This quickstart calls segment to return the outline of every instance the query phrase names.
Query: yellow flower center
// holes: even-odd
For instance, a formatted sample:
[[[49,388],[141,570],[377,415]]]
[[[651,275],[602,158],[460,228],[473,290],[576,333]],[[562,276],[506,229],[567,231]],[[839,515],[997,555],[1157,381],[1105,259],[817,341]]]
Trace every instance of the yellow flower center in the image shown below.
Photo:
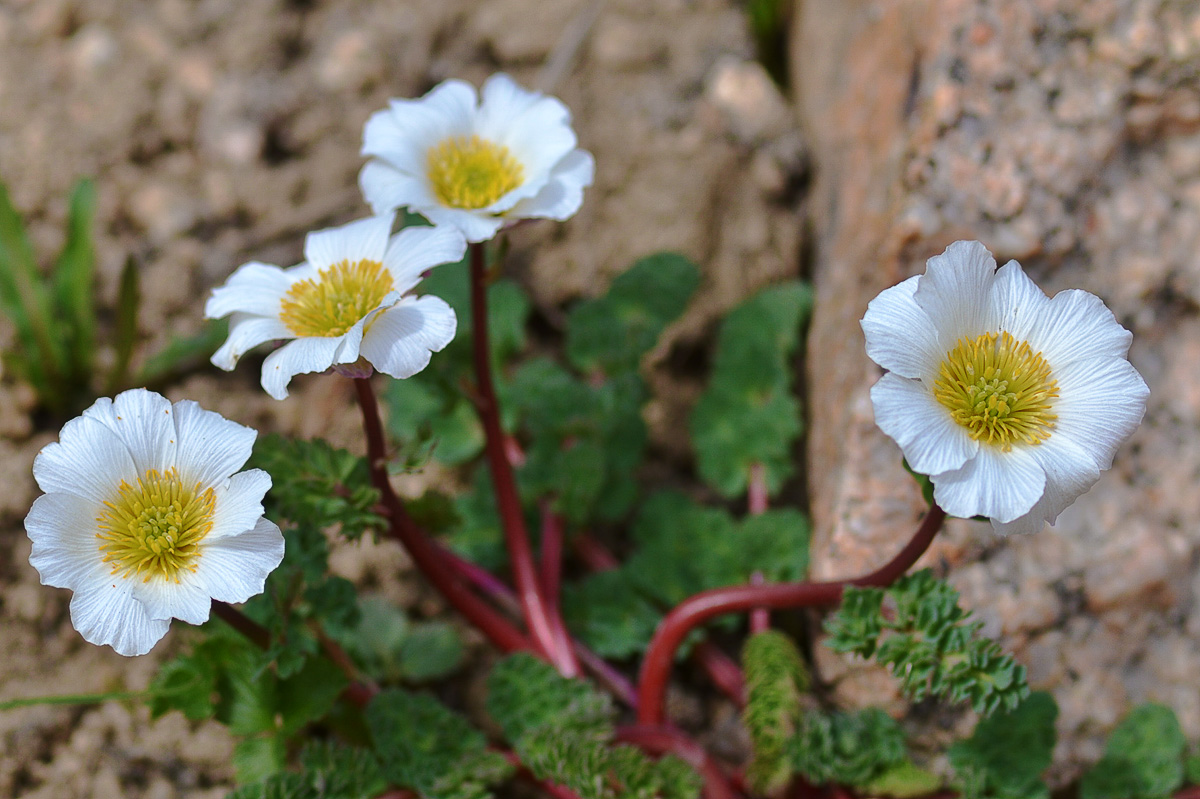
[[[160,578],[177,582],[180,570],[195,571],[203,540],[212,529],[215,500],[213,489],[202,489],[199,483],[190,488],[184,485],[176,469],[172,468],[163,473],[150,469],[132,485],[122,480],[115,498],[104,503],[105,508],[97,519],[104,563],[112,563],[112,573],[121,577],[142,576],[144,581]]]
[[[387,294],[395,288],[392,276],[380,262],[365,259],[352,263],[345,259],[321,271],[318,277],[296,282],[281,301],[280,320],[298,337],[335,337],[343,335],[370,312],[378,308]]]
[[[447,138],[427,151],[428,176],[435,194],[444,205],[465,209],[475,209],[487,207],[520,185],[524,179],[523,167],[506,147],[473,135]]]
[[[1050,437],[1057,418],[1052,412],[1053,400],[1058,397],[1058,388],[1048,364],[1039,352],[1034,353],[1026,341],[1018,341],[1008,332],[981,334],[973,339],[963,338],[947,353],[933,387],[935,399],[948,409],[954,421],[966,428],[973,439],[1009,451],[1014,444],[1039,444]]]

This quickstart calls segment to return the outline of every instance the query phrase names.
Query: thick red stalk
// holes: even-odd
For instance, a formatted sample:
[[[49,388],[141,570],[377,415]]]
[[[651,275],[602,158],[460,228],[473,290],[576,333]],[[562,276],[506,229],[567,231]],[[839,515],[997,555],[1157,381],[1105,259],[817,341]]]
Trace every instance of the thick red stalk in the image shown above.
[[[461,583],[442,558],[427,535],[408,515],[388,480],[386,447],[376,399],[368,378],[357,378],[354,382],[362,413],[368,453],[368,464],[373,484],[379,489],[384,506],[388,513],[390,534],[402,543],[419,569],[454,607],[504,652],[533,649],[529,639],[507,619],[480,599]]]
[[[658,626],[642,665],[639,683],[638,721],[645,725],[662,725],[665,691],[676,650],[690,631],[699,625],[719,615],[750,610],[756,607],[780,609],[832,604],[839,601],[845,586],[888,586],[904,574],[928,548],[945,518],[945,512],[935,505],[930,510],[912,539],[889,563],[867,575],[845,581],[733,586],[701,592],[685,600],[674,608]]]
[[[472,312],[473,359],[476,378],[477,407],[485,432],[485,446],[514,580],[524,619],[538,651],[548,658],[564,676],[577,676],[578,664],[570,647],[561,645],[544,600],[524,519],[517,487],[505,445],[505,436],[500,424],[499,409],[492,378],[488,329],[485,244],[473,242],[470,246],[470,269]]]

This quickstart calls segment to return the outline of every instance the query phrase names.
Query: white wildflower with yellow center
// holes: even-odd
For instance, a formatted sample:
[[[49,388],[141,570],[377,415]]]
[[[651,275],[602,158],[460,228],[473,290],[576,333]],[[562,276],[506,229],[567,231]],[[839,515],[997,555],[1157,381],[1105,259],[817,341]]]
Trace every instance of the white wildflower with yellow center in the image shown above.
[[[899,445],[912,469],[933,479],[936,502],[953,517],[987,516],[999,534],[1034,532],[1051,522],[1110,467],[1117,448],[1138,426],[1145,412],[1148,387],[1126,357],[1132,338],[1098,297],[1080,290],[1063,291],[1048,299],[1013,260],[998,270],[992,255],[978,242],[959,241],[928,261],[926,272],[885,291],[872,301],[862,322],[868,355],[887,372],[870,391],[877,425]]]
[[[62,428],[59,441],[46,446],[34,461],[34,476],[42,492],[24,522],[33,547],[30,559],[44,584],[73,590],[70,610],[73,626],[92,644],[109,645],[125,656],[145,654],[166,634],[172,617],[197,625],[208,619],[212,600],[240,603],[263,591],[267,575],[281,563],[285,543],[278,527],[263,517],[262,499],[272,483],[269,475],[256,469],[238,472],[250,455],[256,432],[186,400],[174,404],[146,389],[132,389],[111,400],[102,398]]]
[[[305,244],[305,262],[288,269],[256,262],[244,264],[209,298],[204,311],[208,318],[231,316],[229,338],[211,359],[221,369],[232,370],[241,356],[253,346],[272,340],[292,340],[266,358],[262,368],[261,385],[273,398],[284,399],[292,376],[337,367],[354,375],[370,374],[364,363],[392,377],[406,378],[425,368],[434,352],[442,350],[455,336],[456,318],[452,309],[439,297],[410,295],[430,267],[461,260],[467,245],[461,233],[454,228],[409,227],[390,238],[391,214],[308,234]]]
[[[419,100],[393,99],[385,110],[373,114],[365,126],[362,154],[371,158],[360,174],[360,185],[368,203],[377,214],[404,207],[421,214],[437,225],[448,224],[461,229],[470,243],[488,240],[504,225],[522,218],[568,219],[581,207],[583,190],[593,182],[594,164],[591,154],[578,148],[567,108],[559,100],[518,87],[506,74],[495,74],[484,83],[479,100],[474,87],[459,80],[444,81]]]

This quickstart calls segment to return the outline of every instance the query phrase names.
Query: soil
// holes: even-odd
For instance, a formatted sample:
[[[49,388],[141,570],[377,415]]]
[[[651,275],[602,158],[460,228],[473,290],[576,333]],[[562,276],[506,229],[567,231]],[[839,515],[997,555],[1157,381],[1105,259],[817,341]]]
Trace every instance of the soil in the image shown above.
[[[98,302],[110,331],[120,269],[134,257],[142,280],[139,360],[171,339],[200,330],[203,298],[241,263],[253,259],[287,266],[300,260],[304,233],[366,215],[356,184],[363,123],[391,97],[417,97],[448,76],[479,83],[498,69],[561,98],[572,110],[581,145],[595,154],[598,174],[580,213],[566,224],[540,223],[516,231],[507,266],[552,321],[572,299],[595,294],[638,257],[662,249],[682,250],[703,266],[704,285],[688,316],[671,330],[653,360],[663,361],[672,347],[703,347],[717,314],[761,285],[798,274],[804,153],[790,109],[755,59],[742,8],[731,0],[562,0],[334,2],[330,0],[10,0],[0,6],[0,173],[44,263],[61,246],[68,190],[80,175],[97,179]],[[153,722],[137,701],[96,705],[27,707],[0,712],[0,795],[46,799],[222,797],[232,785],[231,737],[217,724],[190,724],[175,713]],[[31,392],[8,377],[0,379],[0,560],[0,699],[142,689],[186,634],[180,623],[150,655],[130,660],[84,642],[68,622],[68,592],[39,586],[21,521],[37,493],[29,468],[37,451],[56,436],[57,426],[34,422]],[[172,400],[188,398],[261,431],[317,436],[357,449],[358,419],[344,380],[301,376],[287,402],[270,401],[258,386],[253,362],[228,375],[208,367],[164,390]],[[340,551],[333,558],[342,574],[376,583],[396,598],[416,603],[421,595],[398,577],[406,558],[389,544],[363,544]],[[697,387],[652,376],[659,392],[651,413],[657,445],[666,457],[686,464],[688,449],[677,430]],[[12,346],[13,330],[0,321],[0,345]]]

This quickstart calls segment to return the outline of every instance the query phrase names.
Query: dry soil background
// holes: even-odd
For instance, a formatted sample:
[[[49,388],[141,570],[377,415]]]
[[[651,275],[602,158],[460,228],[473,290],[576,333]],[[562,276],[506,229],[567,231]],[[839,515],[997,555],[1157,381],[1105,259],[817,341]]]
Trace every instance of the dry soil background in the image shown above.
[[[681,249],[703,265],[704,289],[670,341],[702,345],[716,313],[765,283],[801,272],[802,231],[811,226],[818,305],[808,350],[811,479],[818,574],[843,576],[890,556],[918,512],[894,447],[871,428],[866,389],[877,374],[864,357],[857,323],[869,299],[956,238],[980,238],[1003,260],[1020,258],[1050,292],[1075,285],[1102,295],[1137,336],[1133,357],[1153,391],[1148,423],[1118,457],[1118,467],[1050,532],[1017,541],[994,541],[984,525],[955,524],[932,560],[959,563],[955,578],[967,600],[1062,704],[1059,777],[1097,755],[1104,734],[1133,702],[1160,698],[1176,707],[1191,741],[1200,738],[1197,547],[1200,399],[1200,263],[1200,89],[1200,14],[1193,3],[1152,0],[803,0],[791,38],[794,103],[786,103],[755,64],[741,9],[733,0],[391,0],[5,0],[0,5],[0,171],[44,255],[60,243],[66,192],[79,174],[99,179],[100,304],[111,307],[119,268],[131,253],[141,265],[146,302],[141,322],[147,352],[197,327],[207,290],[249,258],[286,265],[299,260],[304,232],[365,214],[355,184],[362,123],[391,96],[416,96],[451,75],[478,82],[498,68],[561,97],[573,111],[581,144],[597,156],[597,181],[574,220],[518,230],[509,266],[550,320],[573,297],[594,294],[636,257],[661,248]],[[221,729],[168,717],[152,724],[139,707],[114,703],[99,707],[21,709],[0,714],[0,797],[222,797],[230,784],[230,741]],[[36,492],[28,470],[34,455],[55,433],[32,426],[28,393],[5,377],[0,385],[0,698],[143,687],[161,654],[131,661],[83,643],[66,620],[66,592],[39,587],[20,522]],[[340,381],[301,377],[291,400],[265,399],[249,367],[229,376],[210,369],[169,390],[246,424],[354,445],[357,421]],[[665,457],[687,462],[677,431],[697,386],[655,373],[654,442]],[[820,669],[849,704],[895,697],[887,677],[823,656]],[[398,551],[340,553],[343,573],[377,582],[403,564]],[[969,716],[914,719],[930,733],[970,727]],[[383,580],[385,589],[412,598],[410,588]],[[817,181],[806,193],[808,163]]]

